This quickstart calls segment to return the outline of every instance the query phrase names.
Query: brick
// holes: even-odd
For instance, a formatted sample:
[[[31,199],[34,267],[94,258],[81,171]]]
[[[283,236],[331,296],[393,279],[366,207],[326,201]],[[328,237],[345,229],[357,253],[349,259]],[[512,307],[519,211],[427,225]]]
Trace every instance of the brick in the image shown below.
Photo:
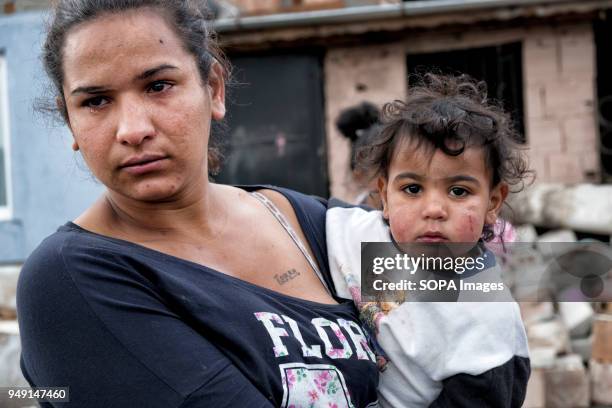
[[[528,381],[525,399],[522,408],[546,408],[546,396],[545,383],[544,370],[540,368],[533,368]]]
[[[569,115],[590,114],[594,114],[595,86],[595,82],[593,76],[575,77],[563,77],[546,83],[545,104],[545,115],[549,116],[562,118]]]
[[[593,334],[594,336],[592,352],[592,359],[604,363],[612,364],[612,316],[607,314],[599,314],[595,316],[593,327]]]
[[[16,292],[17,282],[20,270],[20,266],[0,266],[0,318],[15,318],[16,308]]]
[[[544,118],[546,113],[545,108],[545,87],[542,83],[538,85],[528,86],[524,86],[525,112],[525,116],[531,118]]]
[[[600,182],[601,178],[601,166],[600,153],[597,151],[591,151],[591,152],[580,153],[579,159],[582,172],[587,182]]]
[[[339,0],[301,0],[293,3],[297,3],[300,4],[307,6],[324,6],[334,3],[332,4],[337,4]]]
[[[22,374],[19,365],[19,361],[21,349],[18,331],[18,325],[16,321],[0,321],[0,356],[2,363],[0,366],[0,383],[4,387],[23,387],[28,385]],[[9,399],[7,393],[5,392],[0,394],[0,406],[10,408],[24,407],[23,403],[18,405],[12,400]]]
[[[560,68],[558,62],[558,46],[555,33],[551,30],[540,30],[528,34],[523,43],[523,59],[524,79],[526,86],[530,87],[538,83],[549,81],[552,78],[556,78],[560,73]]]
[[[592,358],[589,362],[589,370],[592,388],[592,401],[597,404],[608,405],[612,404],[612,364],[598,362],[598,361]]]
[[[545,349],[552,348],[556,354],[562,354],[569,351],[569,336],[567,330],[560,320],[556,318],[549,321],[534,323],[527,327],[527,335],[530,349],[539,348]]]
[[[234,3],[239,7],[241,11],[247,14],[255,14],[272,13],[280,11],[282,4],[282,0],[236,0]]]
[[[554,154],[549,155],[550,163],[550,181],[571,184],[575,184],[583,181],[584,179],[578,157],[572,154],[563,153],[559,154]]]
[[[598,139],[599,136],[596,127],[596,120],[594,116],[590,115],[582,115],[575,117],[570,117],[564,120],[563,121],[563,125],[565,140],[565,151],[569,153],[597,152],[599,144]]]
[[[595,71],[595,47],[592,28],[590,24],[571,27],[567,29],[561,30],[559,39],[560,43],[561,61],[561,74],[565,76],[580,73],[588,73],[592,76]]]
[[[554,307],[552,302],[520,302],[519,305],[523,322],[527,327],[531,324],[551,319],[554,315]]]
[[[589,407],[590,399],[589,379],[584,367],[580,356],[576,354],[571,354],[557,359],[553,367],[545,370],[545,381],[546,407],[555,408],[570,408]]]
[[[562,152],[562,145],[563,141],[560,123],[556,120],[550,119],[540,119],[528,118],[526,125],[527,140],[530,149],[534,151],[551,153],[554,152]]]

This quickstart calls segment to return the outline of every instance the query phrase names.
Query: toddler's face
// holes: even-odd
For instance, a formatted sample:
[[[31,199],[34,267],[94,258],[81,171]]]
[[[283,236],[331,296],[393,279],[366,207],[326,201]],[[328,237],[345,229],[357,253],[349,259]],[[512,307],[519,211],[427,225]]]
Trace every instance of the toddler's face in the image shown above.
[[[485,224],[493,224],[508,192],[507,184],[501,183],[491,189],[491,172],[485,167],[484,152],[482,148],[467,148],[460,156],[450,156],[436,148],[433,154],[423,147],[417,149],[415,142],[404,142],[399,144],[390,165],[387,177],[379,178],[379,189],[383,203],[383,216],[389,220],[391,232],[395,240],[400,243],[417,242],[457,242],[468,243],[477,242],[481,235]]]

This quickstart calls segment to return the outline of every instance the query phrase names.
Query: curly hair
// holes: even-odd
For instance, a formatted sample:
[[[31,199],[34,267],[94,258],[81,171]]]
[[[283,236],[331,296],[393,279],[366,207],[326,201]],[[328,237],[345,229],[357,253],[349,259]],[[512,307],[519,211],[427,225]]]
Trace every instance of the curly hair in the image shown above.
[[[526,178],[533,174],[523,153],[525,148],[519,144],[520,136],[514,127],[509,115],[499,105],[488,100],[485,82],[479,82],[465,75],[456,76],[428,73],[416,78],[416,85],[410,86],[406,101],[395,100],[383,106],[380,130],[370,138],[367,145],[360,148],[356,155],[357,166],[373,177],[386,176],[399,144],[405,141],[414,142],[416,150],[423,147],[434,153],[437,148],[449,156],[460,156],[468,147],[484,147],[484,158],[486,167],[492,171],[491,187],[503,182],[514,188],[511,191],[516,192],[523,190]],[[486,241],[493,238],[491,226],[486,226],[483,237]]]
[[[370,138],[368,145],[361,147],[357,153],[357,165],[368,172],[373,177],[386,175],[399,143],[405,141],[417,142],[416,149],[424,145],[429,148],[438,149],[451,156],[459,156],[468,147],[485,147],[485,164],[492,172],[492,187],[502,181],[511,186],[519,186],[517,191],[522,190],[526,178],[532,173],[523,154],[525,148],[520,145],[520,137],[513,125],[509,115],[498,105],[487,99],[486,83],[478,82],[466,75],[456,76],[429,73],[420,77],[416,85],[410,87],[406,101],[397,100],[384,105],[382,111],[382,123],[379,132]]]

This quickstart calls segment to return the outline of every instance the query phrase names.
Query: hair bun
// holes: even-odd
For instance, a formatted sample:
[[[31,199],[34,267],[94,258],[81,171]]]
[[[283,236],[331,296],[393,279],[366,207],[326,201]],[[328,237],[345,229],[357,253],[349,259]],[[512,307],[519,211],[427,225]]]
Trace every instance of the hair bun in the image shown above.
[[[354,142],[363,134],[374,125],[379,123],[380,110],[377,106],[369,102],[365,101],[357,105],[345,109],[341,111],[336,121],[336,126],[342,135]]]

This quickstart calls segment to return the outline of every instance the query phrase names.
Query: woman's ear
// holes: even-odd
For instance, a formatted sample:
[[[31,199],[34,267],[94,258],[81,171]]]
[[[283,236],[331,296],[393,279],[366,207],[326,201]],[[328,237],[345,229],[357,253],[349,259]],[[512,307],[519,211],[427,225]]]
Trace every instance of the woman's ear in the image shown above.
[[[389,216],[388,213],[387,194],[387,190],[388,186],[386,177],[382,176],[379,176],[377,182],[377,186],[382,206],[383,218],[388,220]]]
[[[215,61],[212,65],[210,71],[207,85],[210,89],[211,107],[211,113],[212,119],[218,121],[223,119],[226,113],[225,104],[225,89],[224,70],[219,62]]]
[[[494,187],[490,193],[489,198],[489,204],[486,215],[485,219],[485,223],[492,225],[497,221],[497,217],[506,198],[508,194],[509,190],[507,183],[500,182],[498,185]]]

